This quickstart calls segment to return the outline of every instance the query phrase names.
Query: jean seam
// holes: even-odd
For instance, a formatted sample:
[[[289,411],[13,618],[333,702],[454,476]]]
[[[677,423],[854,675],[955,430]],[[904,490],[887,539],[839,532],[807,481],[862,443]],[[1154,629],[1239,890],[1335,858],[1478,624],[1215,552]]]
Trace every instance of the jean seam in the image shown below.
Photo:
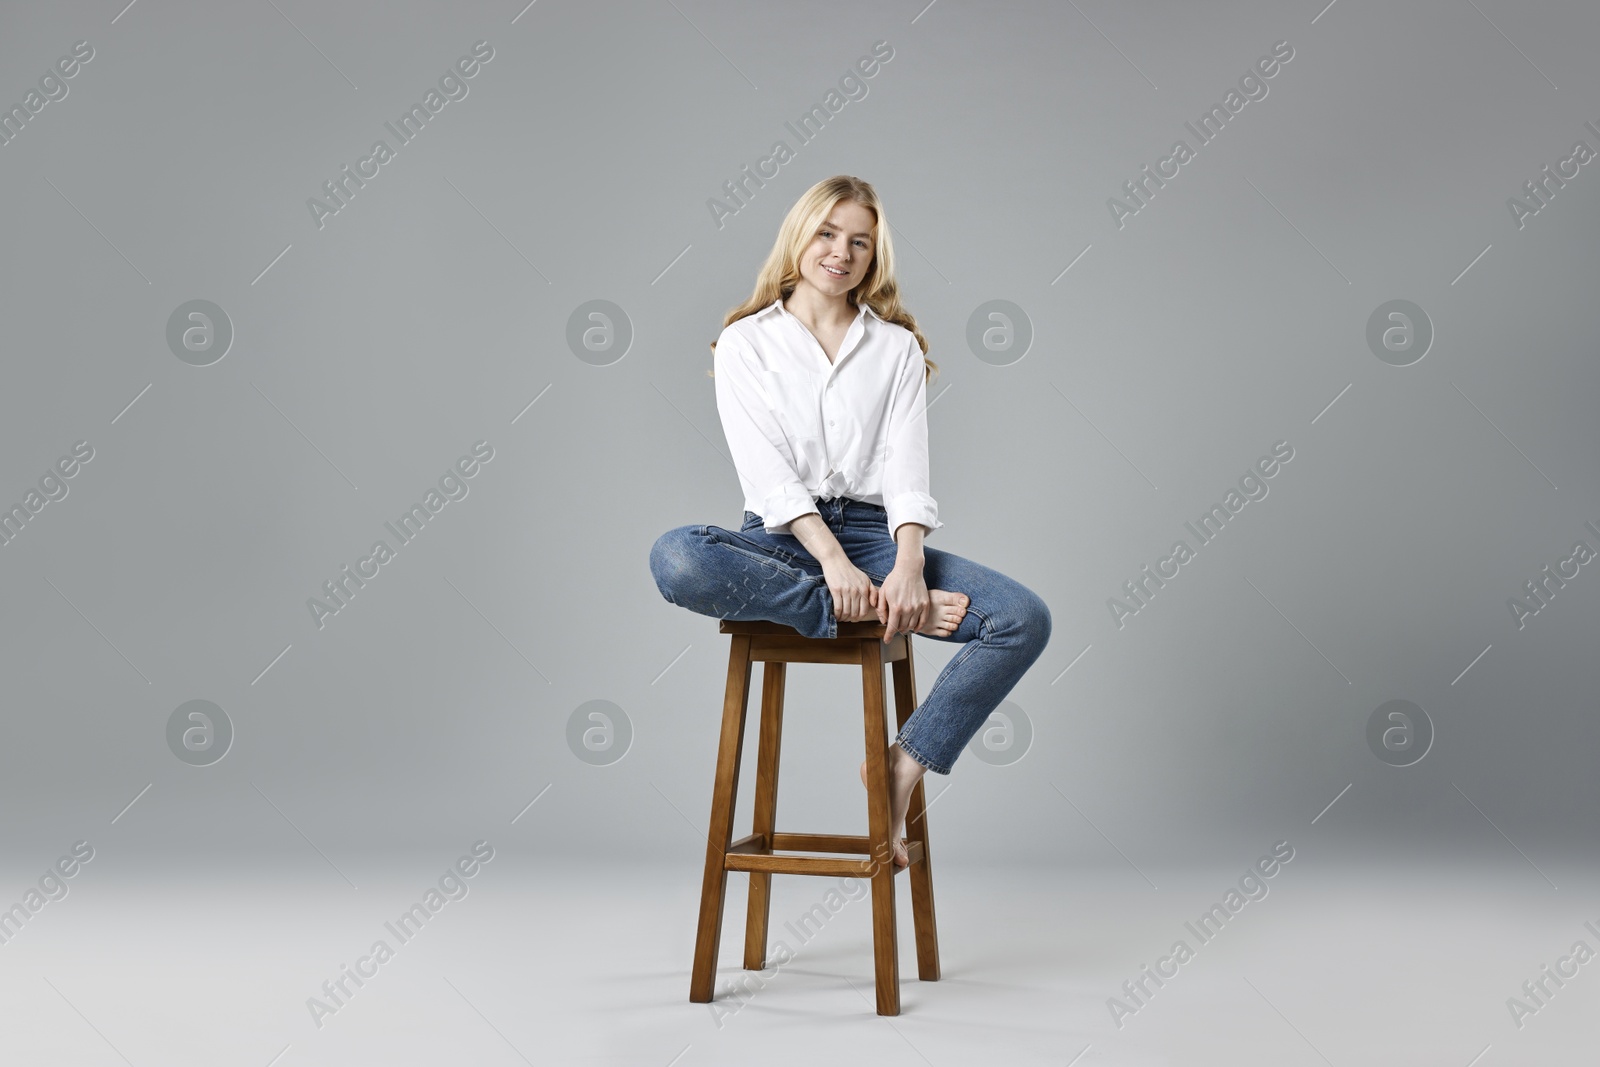
[[[764,554],[727,541],[720,540],[716,543],[745,556],[758,563],[765,565],[770,565],[779,571],[797,580],[812,580],[818,577],[793,567],[769,555]]]
[[[980,647],[984,645],[984,640],[980,637],[965,643],[961,651],[951,660],[949,665],[941,674],[927,694],[919,704],[919,711],[932,699],[942,685],[950,679],[959,669],[962,664]]]

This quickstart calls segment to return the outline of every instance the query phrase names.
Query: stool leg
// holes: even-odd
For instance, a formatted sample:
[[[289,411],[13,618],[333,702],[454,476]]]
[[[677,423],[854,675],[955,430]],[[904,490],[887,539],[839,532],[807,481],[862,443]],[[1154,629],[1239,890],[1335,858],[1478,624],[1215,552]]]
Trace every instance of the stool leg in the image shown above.
[[[762,835],[764,848],[770,850],[775,829],[775,808],[778,779],[786,664],[778,661],[765,661],[763,667],[763,688],[752,833]],[[764,970],[770,909],[771,872],[750,872],[744,959],[744,968],[754,970]]]
[[[936,982],[940,977],[940,969],[928,833],[925,811],[923,780],[919,779],[911,796],[907,816],[906,836],[908,840],[921,842],[923,858],[909,870],[917,950],[919,980]],[[897,717],[897,730],[903,727],[916,708],[916,694],[911,638],[906,634],[906,655],[892,664]]]
[[[696,943],[691,980],[690,1002],[708,1003],[712,1000],[726,884],[726,853],[732,842],[732,829],[751,673],[750,653],[752,640],[747,634],[732,637],[700,905]]]
[[[863,678],[863,693],[868,789],[869,839],[874,872],[871,876],[877,1015],[893,1016],[900,1014],[896,909],[888,779],[885,692],[881,641],[875,637],[859,641]]]

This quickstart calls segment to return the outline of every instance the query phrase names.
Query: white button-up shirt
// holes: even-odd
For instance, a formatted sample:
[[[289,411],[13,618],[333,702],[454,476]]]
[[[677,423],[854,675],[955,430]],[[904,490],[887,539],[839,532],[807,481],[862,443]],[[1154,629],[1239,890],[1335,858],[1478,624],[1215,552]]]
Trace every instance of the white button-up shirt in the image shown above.
[[[787,535],[791,519],[818,511],[814,498],[827,500],[842,496],[885,507],[890,535],[904,522],[920,523],[930,532],[940,527],[935,499],[930,495],[924,358],[914,335],[903,326],[886,322],[863,303],[831,364],[819,341],[778,299],[768,307],[725,326],[714,349],[714,380],[718,409],[745,498],[744,509],[761,516],[767,532]]]

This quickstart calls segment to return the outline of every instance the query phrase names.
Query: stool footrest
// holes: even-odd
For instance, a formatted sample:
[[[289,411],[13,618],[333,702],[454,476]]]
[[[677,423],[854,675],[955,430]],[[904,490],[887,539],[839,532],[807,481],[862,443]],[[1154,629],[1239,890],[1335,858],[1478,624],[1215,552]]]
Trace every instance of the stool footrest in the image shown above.
[[[728,870],[837,877],[872,877],[877,871],[877,863],[870,859],[849,859],[849,855],[871,856],[871,839],[865,835],[819,834],[774,832],[771,845],[768,849],[764,834],[753,833],[733,842],[724,857],[724,868]],[[909,866],[893,868],[896,875],[923,860],[923,850],[921,841],[906,840]],[[824,857],[777,855],[774,851],[840,852],[845,855]]]

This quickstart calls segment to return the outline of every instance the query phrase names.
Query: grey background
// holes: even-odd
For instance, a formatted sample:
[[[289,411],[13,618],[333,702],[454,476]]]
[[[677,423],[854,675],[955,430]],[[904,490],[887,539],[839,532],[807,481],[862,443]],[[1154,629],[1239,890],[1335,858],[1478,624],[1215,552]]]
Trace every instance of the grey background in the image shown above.
[[[742,508],[705,371],[723,313],[746,296],[785,210],[815,180],[846,171],[877,185],[900,244],[903,290],[943,370],[931,390],[932,485],[946,526],[928,541],[1023,580],[1052,606],[1053,643],[1010,698],[1033,723],[1032,750],[1008,767],[964,757],[929,817],[944,857],[1132,862],[1146,872],[1193,857],[1239,867],[1280,837],[1351,855],[1475,853],[1531,878],[1595,844],[1595,625],[1600,595],[1590,566],[1519,632],[1505,602],[1596,523],[1596,166],[1589,165],[1519,232],[1504,203],[1600,120],[1593,50],[1600,10],[1577,3],[1266,4],[604,4],[216,4],[10,5],[0,39],[0,100],[14,101],[81,38],[96,55],[1,154],[6,387],[0,397],[0,500],[14,501],[81,438],[96,457],[0,556],[6,742],[0,749],[3,852],[31,869],[83,837],[129,868],[271,855],[291,869],[357,876],[365,852],[419,848],[450,857],[481,836],[523,857],[700,857],[727,649],[714,623],[663,602],[646,567],[655,536],[681,523],[737,524]],[[861,827],[859,681],[846,670],[793,670],[780,821],[801,829]],[[1105,604],[1280,439],[1296,450],[1270,488],[1120,631]],[[469,489],[320,631],[305,604],[480,439],[496,450]],[[320,231],[305,204],[481,38],[495,50],[469,87]],[[1296,51],[1255,101],[1120,230],[1105,205],[1281,39]],[[1394,769],[1366,748],[1367,716],[1393,698],[1424,707],[1438,734],[1422,763]],[[1426,309],[1436,338],[1420,363],[1393,368],[1366,348],[1367,316],[1396,297]],[[236,737],[221,763],[185,766],[165,744],[172,709],[198,698],[225,708]],[[1022,306],[1036,335],[1025,359],[997,368],[964,346],[968,315],[992,298]],[[167,317],[193,298],[220,304],[236,332],[225,359],[194,368],[166,347]],[[595,698],[621,706],[634,732],[623,760],[591,767],[566,747],[567,716]],[[622,306],[635,334],[625,357],[594,367],[567,345],[568,316],[597,298]],[[786,129],[881,39],[895,54],[811,144]],[[782,138],[797,156],[719,228],[706,203]],[[924,693],[953,649],[918,641],[918,681]]]

